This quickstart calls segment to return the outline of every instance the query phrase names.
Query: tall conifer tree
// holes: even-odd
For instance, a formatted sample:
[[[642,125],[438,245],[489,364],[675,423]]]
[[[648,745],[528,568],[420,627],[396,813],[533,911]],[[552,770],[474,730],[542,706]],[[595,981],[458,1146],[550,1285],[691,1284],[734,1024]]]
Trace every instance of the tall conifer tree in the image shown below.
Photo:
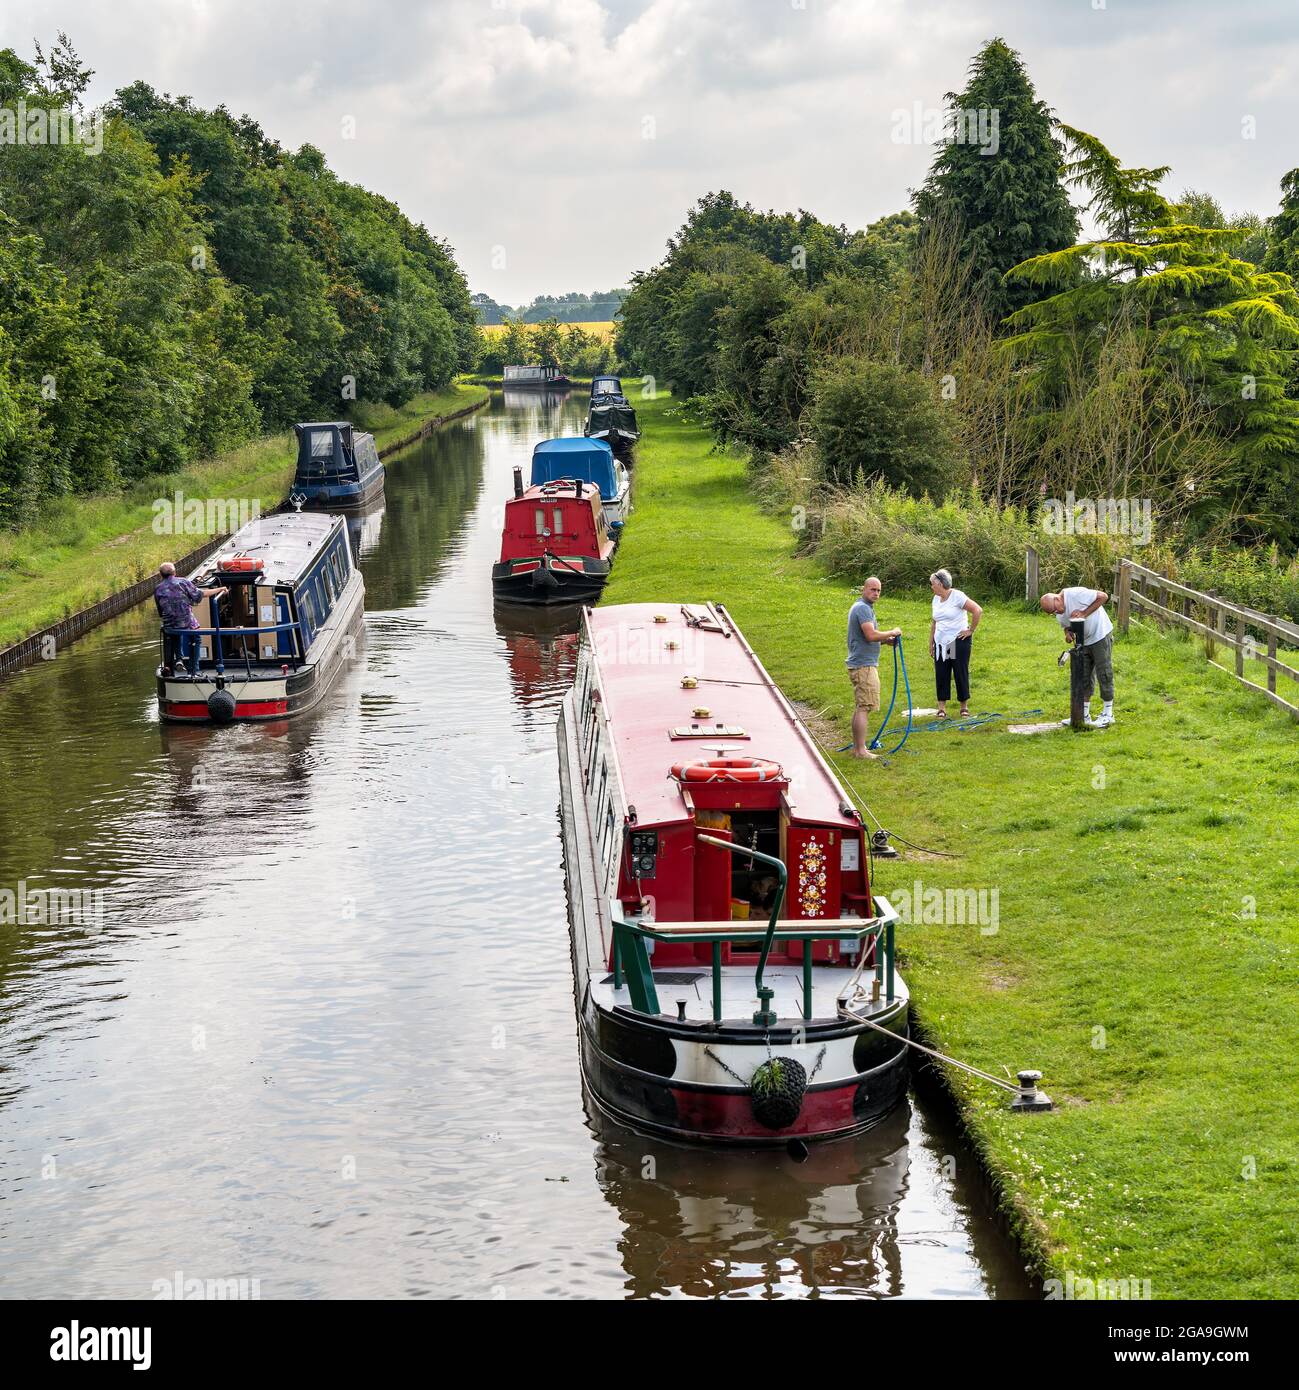
[[[1054,135],[1051,109],[1039,99],[1018,55],[1001,38],[994,38],[973,59],[964,91],[947,94],[948,138],[935,157],[927,179],[915,199],[923,230],[950,224],[959,238],[961,254],[971,261],[970,285],[992,314],[1001,317],[1028,302],[1034,294],[1031,285],[1003,283],[1004,272],[1024,261],[1074,244],[1079,226],[1062,181],[1063,147]]]

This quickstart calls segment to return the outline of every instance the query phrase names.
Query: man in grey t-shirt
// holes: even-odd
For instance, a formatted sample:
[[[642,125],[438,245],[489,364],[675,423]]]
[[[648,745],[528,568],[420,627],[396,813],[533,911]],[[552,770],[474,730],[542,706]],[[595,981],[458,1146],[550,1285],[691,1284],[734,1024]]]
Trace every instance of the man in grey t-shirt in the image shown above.
[[[865,581],[860,599],[853,604],[848,618],[846,663],[854,690],[854,711],[852,719],[853,755],[860,758],[874,758],[868,747],[869,713],[880,708],[880,690],[878,670],[881,643],[893,643],[901,634],[901,629],[880,630],[877,626],[874,604],[878,601],[882,587],[880,579],[873,576]]]

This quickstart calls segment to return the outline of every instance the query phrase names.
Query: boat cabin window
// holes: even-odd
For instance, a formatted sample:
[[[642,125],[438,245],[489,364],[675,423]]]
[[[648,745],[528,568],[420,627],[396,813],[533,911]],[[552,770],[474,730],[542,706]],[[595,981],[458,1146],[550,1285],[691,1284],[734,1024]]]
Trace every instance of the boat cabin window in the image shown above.
[[[553,526],[555,534],[562,534],[564,531],[564,511],[560,508],[555,508],[553,515]]]
[[[547,535],[546,524],[546,514],[544,508],[538,507],[535,511],[535,523],[536,535],[543,536]]]
[[[592,702],[588,712],[588,765],[586,770],[588,786],[592,783],[594,777],[597,755],[600,744],[599,731],[599,714],[597,706]]]
[[[372,436],[365,435],[358,437],[355,448],[358,464],[362,472],[378,467],[380,462],[377,449]]]
[[[300,621],[306,629],[306,639],[309,644],[319,626],[319,620],[312,596],[309,588],[304,587],[299,589],[297,596]]]
[[[312,431],[310,449],[311,459],[319,466],[323,466],[321,460],[332,461],[334,453],[334,436],[331,430]]]
[[[604,823],[601,829],[600,854],[601,861],[605,868],[607,874],[611,866],[611,854],[616,842],[616,822],[612,805],[607,810]]]

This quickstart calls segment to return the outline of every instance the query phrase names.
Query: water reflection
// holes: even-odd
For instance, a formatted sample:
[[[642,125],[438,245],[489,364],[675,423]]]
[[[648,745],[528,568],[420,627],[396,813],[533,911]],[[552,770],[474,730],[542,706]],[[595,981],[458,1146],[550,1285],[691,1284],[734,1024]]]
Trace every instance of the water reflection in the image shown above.
[[[559,605],[529,609],[520,605],[497,603],[494,608],[495,627],[508,653],[510,670],[516,700],[522,710],[528,712],[539,706],[547,712],[552,726],[556,706],[575,678],[582,607],[574,605]]]
[[[972,1216],[925,1139],[928,1117],[814,1153],[806,1163],[674,1149],[586,1119],[578,1068],[557,807],[554,713],[575,672],[577,613],[494,611],[489,577],[512,473],[542,436],[581,432],[585,394],[554,402],[529,392],[517,409],[500,400],[390,460],[384,505],[356,519],[368,612],[355,660],[315,712],[283,723],[211,729],[159,725],[153,701],[156,618],[147,605],[95,631],[55,659],[0,683],[0,886],[103,888],[105,919],[97,929],[0,925],[0,1296],[148,1297],[157,1278],[256,1276],[269,1297],[518,1296],[810,1292],[1001,1292],[1014,1287],[995,1271],[1002,1247]]]

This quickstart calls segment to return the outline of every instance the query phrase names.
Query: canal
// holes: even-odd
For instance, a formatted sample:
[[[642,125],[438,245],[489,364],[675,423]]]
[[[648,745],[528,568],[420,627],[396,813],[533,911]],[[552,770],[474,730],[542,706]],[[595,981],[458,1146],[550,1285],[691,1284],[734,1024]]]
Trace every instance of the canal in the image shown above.
[[[155,705],[156,617],[143,606],[0,686],[0,888],[12,907],[59,890],[81,909],[76,925],[0,920],[0,1296],[151,1298],[183,1281],[244,1279],[262,1297],[1031,1296],[1025,1273],[989,1215],[975,1164],[941,1108],[919,1099],[871,1135],[814,1149],[803,1164],[785,1155],[714,1153],[652,1141],[601,1120],[584,1101],[577,1061],[557,800],[554,718],[576,662],[572,617],[494,612],[489,579],[512,469],[542,436],[581,432],[582,393],[566,400],[512,398],[450,425],[389,462],[386,502],[354,528],[367,586],[366,624],[355,662],[317,712],[281,725],[176,730],[159,725]]]

